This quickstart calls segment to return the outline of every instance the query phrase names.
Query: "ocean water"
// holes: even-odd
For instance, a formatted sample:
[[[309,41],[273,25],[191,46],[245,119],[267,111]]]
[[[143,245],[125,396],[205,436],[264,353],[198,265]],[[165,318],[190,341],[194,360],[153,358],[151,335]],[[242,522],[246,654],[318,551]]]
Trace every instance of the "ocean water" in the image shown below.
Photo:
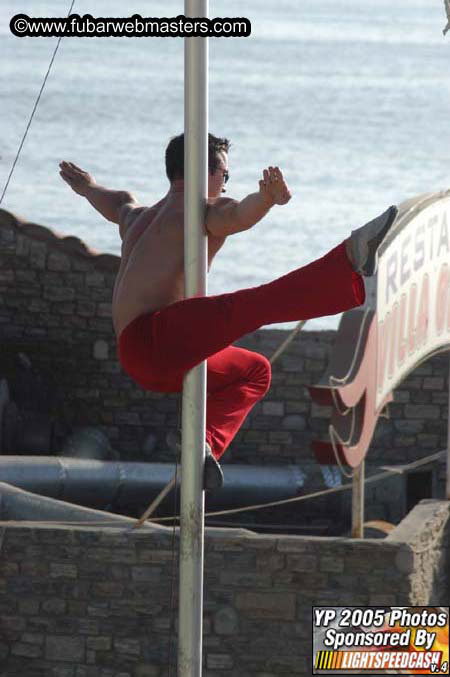
[[[270,164],[281,166],[294,196],[287,206],[274,208],[266,218],[249,231],[229,238],[208,275],[210,295],[264,283],[322,255],[357,227],[390,205],[423,192],[450,187],[450,84],[449,80],[450,36],[441,34],[446,22],[443,0],[279,0],[275,3],[252,0],[210,0],[210,16],[246,16],[253,24],[250,38],[209,39],[209,130],[231,140],[229,195],[239,199],[256,190],[262,169]],[[75,234],[97,251],[120,254],[118,228],[103,218],[59,178],[58,162],[71,161],[93,174],[99,185],[131,191],[144,205],[160,199],[169,188],[164,169],[164,151],[169,138],[183,130],[183,40],[179,38],[63,38],[2,207],[65,234]],[[0,189],[4,186],[58,38],[16,38],[9,31],[9,20],[16,12],[36,16],[66,16],[70,1],[3,0],[0,6],[1,108]],[[73,12],[98,16],[176,16],[185,10],[182,0],[76,1]],[[307,322],[308,329],[336,328],[339,315]]]

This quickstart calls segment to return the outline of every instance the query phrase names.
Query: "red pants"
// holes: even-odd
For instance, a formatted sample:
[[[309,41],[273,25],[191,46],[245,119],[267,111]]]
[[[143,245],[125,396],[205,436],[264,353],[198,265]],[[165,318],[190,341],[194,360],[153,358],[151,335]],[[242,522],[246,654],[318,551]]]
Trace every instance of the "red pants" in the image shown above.
[[[216,458],[220,458],[238,431],[251,409],[264,395],[270,387],[271,370],[269,361],[263,355],[229,345],[244,335],[268,324],[295,321],[340,313],[364,303],[365,291],[362,277],[353,271],[345,251],[345,244],[341,243],[326,255],[267,284],[216,296],[194,297],[176,302],[159,310],[138,317],[123,330],[118,340],[118,355],[123,368],[133,380],[147,390],[163,392],[180,392],[183,384],[183,374],[207,358],[207,410],[206,437]]]

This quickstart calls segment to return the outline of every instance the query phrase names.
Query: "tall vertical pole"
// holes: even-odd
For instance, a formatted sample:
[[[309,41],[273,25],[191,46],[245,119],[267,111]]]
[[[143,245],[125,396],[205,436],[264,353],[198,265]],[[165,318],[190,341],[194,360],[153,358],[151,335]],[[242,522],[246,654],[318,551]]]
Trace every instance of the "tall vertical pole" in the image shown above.
[[[365,469],[365,461],[363,460],[358,467],[354,469],[353,474],[352,499],[352,538],[364,538],[364,491],[365,487],[364,483]]]
[[[183,385],[182,412],[181,504],[180,545],[178,677],[200,677],[202,672],[203,570],[204,556],[204,506],[203,473],[205,452],[206,400],[206,361],[186,374]],[[208,179],[208,38],[190,37],[185,39],[184,105],[185,109],[184,134],[184,243],[185,297],[204,296],[207,292],[207,239],[204,228],[205,201],[207,197]],[[208,0],[185,0],[185,17],[208,17]]]
[[[448,386],[448,427],[447,450],[447,466],[446,471],[447,469],[446,490],[446,496],[447,500],[450,500],[450,351],[449,354],[449,363]]]

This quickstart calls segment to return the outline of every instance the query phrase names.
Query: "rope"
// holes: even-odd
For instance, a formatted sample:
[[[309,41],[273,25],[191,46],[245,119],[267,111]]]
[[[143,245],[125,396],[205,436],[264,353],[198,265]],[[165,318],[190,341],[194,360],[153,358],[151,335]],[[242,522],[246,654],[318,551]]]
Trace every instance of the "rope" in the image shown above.
[[[344,447],[345,443],[340,437],[333,425],[329,425],[329,435],[331,442],[334,455],[338,466],[342,474],[349,479],[353,479],[354,471],[348,472],[345,468],[340,459],[336,444],[336,439]],[[355,419],[354,411],[352,411],[352,425],[351,434],[348,441],[352,438],[353,434],[354,425]]]
[[[321,496],[348,490],[352,489],[353,485],[349,483],[340,486],[314,492],[297,497],[259,504],[221,511],[217,511],[205,513],[205,517],[234,514],[251,510],[256,510],[303,501]],[[432,462],[436,461],[445,456],[448,452],[446,449],[406,465],[387,469],[383,472],[364,478],[364,483],[367,484],[383,480],[394,475],[399,475]],[[11,520],[12,522],[29,523],[34,524],[37,522],[41,524],[64,525],[88,527],[91,526],[118,526],[118,521],[81,521],[37,520],[36,521],[26,520]],[[151,522],[165,522],[174,519],[180,519],[179,514],[172,517],[152,518],[146,526],[151,526]],[[127,524],[126,531],[132,533]]]
[[[256,510],[299,502],[325,495],[347,490],[352,489],[353,485],[349,483],[340,486],[327,489],[296,497],[261,504],[257,504],[228,510],[211,512],[205,513],[205,517],[234,514],[251,510]],[[409,464],[364,478],[364,483],[370,483],[378,481],[397,474],[402,474],[408,471],[439,459],[448,453],[446,449]],[[173,518],[169,517],[157,518],[150,520],[153,522],[165,522],[174,519],[179,519],[179,515]]]
[[[278,357],[282,354],[295,337],[302,329],[307,320],[301,320],[284,341],[276,350],[271,357],[269,361],[272,365]]]
[[[19,157],[34,116],[50,72],[62,38],[62,35],[58,39],[57,44],[54,51],[46,74],[34,106],[25,131],[8,177],[1,196],[0,199],[0,206],[5,195]],[[70,8],[67,15],[69,17],[76,0],[72,0]]]

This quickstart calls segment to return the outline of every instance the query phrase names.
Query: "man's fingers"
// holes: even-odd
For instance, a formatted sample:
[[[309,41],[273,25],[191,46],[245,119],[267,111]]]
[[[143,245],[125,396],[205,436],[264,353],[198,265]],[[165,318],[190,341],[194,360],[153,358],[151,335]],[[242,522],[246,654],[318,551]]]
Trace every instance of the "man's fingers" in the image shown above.
[[[87,173],[85,172],[73,163],[64,161],[63,160],[60,164],[61,168],[68,173],[71,173],[75,175],[78,174],[83,174]]]

